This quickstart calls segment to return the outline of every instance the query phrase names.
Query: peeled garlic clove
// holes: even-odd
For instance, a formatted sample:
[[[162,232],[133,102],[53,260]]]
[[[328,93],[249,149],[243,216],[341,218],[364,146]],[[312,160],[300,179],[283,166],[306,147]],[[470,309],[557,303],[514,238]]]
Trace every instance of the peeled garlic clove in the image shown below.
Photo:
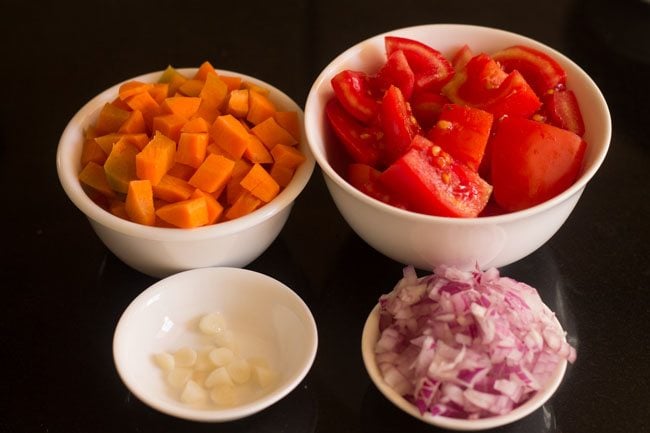
[[[232,406],[237,403],[237,399],[236,392],[234,386],[230,385],[221,385],[213,388],[210,392],[210,398],[216,405],[221,406]]]
[[[185,386],[185,385],[191,378],[193,372],[191,368],[177,367],[168,372],[167,379],[168,383],[174,388],[179,389]]]
[[[154,361],[158,366],[161,369],[165,371],[171,371],[175,366],[175,361],[173,356],[168,353],[164,352],[160,353],[154,355]]]
[[[198,383],[192,380],[186,381],[186,383],[181,394],[181,401],[188,404],[194,404],[199,403],[205,400],[207,395],[206,390],[201,387]]]
[[[225,366],[231,363],[235,359],[235,355],[231,349],[227,347],[219,347],[210,351],[208,356],[210,360],[215,366],[220,367]]]
[[[213,341],[216,346],[221,347],[226,347],[230,349],[234,352],[237,352],[236,340],[232,331],[228,330],[222,330],[214,334]]]
[[[251,368],[248,362],[244,359],[240,358],[236,358],[230,363],[225,367],[229,374],[232,380],[237,384],[241,384],[245,383],[249,380],[251,373]]]
[[[218,386],[228,385],[232,386],[233,382],[227,370],[223,367],[219,367],[212,371],[206,378],[204,382],[204,386],[208,388],[212,388]]]
[[[199,328],[204,334],[211,335],[217,334],[217,333],[226,329],[225,320],[222,314],[218,312],[212,313],[206,315],[201,318],[199,324]]]
[[[196,351],[188,347],[183,347],[175,352],[174,355],[175,364],[180,367],[189,367],[193,366],[196,361],[197,357]]]
[[[207,372],[213,369],[214,365],[210,358],[209,354],[214,348],[214,346],[208,346],[197,351],[197,356],[196,360],[194,364],[194,369],[197,371],[202,371]]]
[[[267,367],[259,365],[255,365],[253,368],[253,373],[257,382],[262,388],[266,388],[272,385],[277,379],[277,375],[275,371]]]

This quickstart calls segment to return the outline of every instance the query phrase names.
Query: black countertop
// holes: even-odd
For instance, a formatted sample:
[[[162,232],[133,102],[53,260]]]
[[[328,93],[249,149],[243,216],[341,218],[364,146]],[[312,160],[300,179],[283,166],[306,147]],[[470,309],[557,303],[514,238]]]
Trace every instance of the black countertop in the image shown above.
[[[59,137],[68,120],[89,98],[119,81],[170,65],[196,66],[206,59],[219,68],[239,71],[276,85],[303,106],[310,87],[320,70],[341,51],[372,35],[402,27],[430,23],[462,23],[497,27],[538,39],[572,58],[595,79],[609,104],[614,125],[610,153],[567,222],[553,238],[533,254],[500,271],[535,286],[563,320],[578,351],[578,361],[570,367],[558,393],[540,410],[499,432],[650,432],[650,271],[648,106],[650,91],[650,3],[639,1],[416,1],[355,3],[335,0],[272,2],[166,1],[47,2],[7,0],[0,7],[0,38],[2,98],[0,105],[0,173],[1,197],[0,302],[0,432],[161,432],[165,431],[352,432],[436,431],[393,407],[376,389],[364,371],[360,353],[360,335],[364,320],[380,294],[389,291],[401,275],[402,265],[378,254],[353,233],[335,208],[318,169],[297,202],[286,227],[268,250],[246,268],[270,275],[293,288],[311,308],[318,325],[320,341],[317,358],[308,376],[292,393],[272,407],[247,419],[223,424],[193,423],[158,413],[138,401],[120,381],[112,361],[113,330],[123,310],[143,290],[156,281],[124,265],[103,246],[84,217],[65,196],[56,176],[55,155]]]

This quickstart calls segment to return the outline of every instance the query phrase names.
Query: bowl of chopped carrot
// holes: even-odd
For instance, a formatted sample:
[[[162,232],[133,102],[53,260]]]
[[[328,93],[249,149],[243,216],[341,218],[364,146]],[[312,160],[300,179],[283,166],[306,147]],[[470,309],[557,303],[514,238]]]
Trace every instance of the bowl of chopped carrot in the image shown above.
[[[314,159],[304,139],[303,112],[294,101],[278,89],[258,79],[230,71],[216,70],[207,60],[198,68],[168,69],[128,79],[102,92],[87,103],[70,120],[58,142],[57,169],[60,181],[70,200],[86,215],[99,238],[123,262],[148,275],[162,277],[184,270],[213,266],[243,267],[261,255],[279,234],[287,220],[294,202],[309,180],[314,169]]]

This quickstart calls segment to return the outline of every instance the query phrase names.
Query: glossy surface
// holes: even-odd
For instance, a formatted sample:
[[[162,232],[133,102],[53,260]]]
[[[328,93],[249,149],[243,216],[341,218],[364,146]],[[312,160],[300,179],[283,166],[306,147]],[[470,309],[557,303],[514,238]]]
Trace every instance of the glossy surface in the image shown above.
[[[477,264],[482,268],[507,265],[523,258],[541,246],[558,230],[574,209],[585,187],[600,167],[608,152],[611,134],[611,120],[607,104],[599,88],[585,72],[570,59],[553,49],[527,37],[498,29],[464,25],[433,24],[393,30],[389,34],[414,39],[433,46],[449,58],[464,44],[468,44],[473,52],[494,52],[512,45],[527,44],[552,56],[567,70],[567,85],[574,90],[581,103],[587,128],[584,138],[589,144],[581,172],[575,183],[561,193],[542,203],[519,212],[484,218],[449,218],[425,215],[402,210],[373,199],[355,188],[345,180],[345,156],[329,130],[323,114],[326,103],[334,95],[330,82],[331,78],[341,70],[350,69],[373,73],[385,60],[385,33],[364,40],[345,50],[325,67],[312,86],[305,107],[305,127],[310,147],[321,170],[333,199],[344,218],[359,236],[380,252],[402,263],[412,264],[421,269],[430,269],[439,264],[446,264],[470,270]]]
[[[650,312],[650,203],[648,199],[650,156],[647,121],[650,116],[650,43],[647,38],[650,7],[642,1],[479,1],[402,2],[374,1],[249,2],[223,14],[223,2],[188,1],[184,2],[26,2],[9,0],[0,4],[1,17],[8,17],[0,27],[3,97],[0,107],[0,182],[2,186],[0,268],[2,299],[0,306],[0,366],[4,373],[0,398],[0,431],[37,433],[256,432],[392,432],[431,433],[441,431],[400,411],[379,392],[365,372],[360,351],[360,335],[370,309],[401,277],[402,265],[375,252],[348,227],[330,198],[318,168],[294,206],[287,224],[268,250],[246,268],[272,276],[297,292],[313,312],[319,331],[319,346],[313,368],[297,388],[270,408],[244,419],[217,425],[185,421],[155,411],[137,399],[120,380],[112,359],[112,336],[120,316],[137,295],[157,281],[122,264],[96,236],[84,215],[67,198],[56,176],[56,145],[69,119],[90,98],[118,81],[172,64],[192,67],[209,57],[219,68],[241,71],[275,85],[303,106],[310,86],[320,72],[336,55],[357,41],[391,29],[432,22],[458,22],[504,28],[542,41],[578,62],[601,88],[612,112],[613,132],[609,155],[563,227],[534,254],[500,271],[537,287],[546,303],[557,312],[579,354],[553,398],[526,418],[495,431],[513,433],[614,433],[647,432],[650,428],[650,351],[648,347],[648,319]]]

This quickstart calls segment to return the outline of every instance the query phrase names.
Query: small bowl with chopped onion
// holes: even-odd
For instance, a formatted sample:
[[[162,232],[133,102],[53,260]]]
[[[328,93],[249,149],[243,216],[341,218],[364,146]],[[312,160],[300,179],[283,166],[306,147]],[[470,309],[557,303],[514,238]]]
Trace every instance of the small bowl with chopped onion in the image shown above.
[[[562,382],[568,363],[576,360],[576,350],[568,343],[561,325],[550,309],[543,303],[536,290],[528,285],[500,275],[496,269],[467,271],[441,266],[431,275],[418,277],[413,267],[405,268],[403,277],[391,292],[382,296],[367,318],[362,335],[362,357],[370,378],[382,394],[400,409],[423,422],[442,428],[467,431],[494,428],[514,422],[539,409],[555,392]]]
[[[306,376],[314,360],[318,342],[316,325],[310,310],[298,295],[285,285],[271,277],[245,269],[221,267],[191,270],[179,273],[158,282],[144,291],[127,307],[116,327],[113,343],[114,360],[119,376],[130,391],[142,402],[163,413],[183,419],[207,422],[222,422],[239,419],[264,410],[290,393]]]

